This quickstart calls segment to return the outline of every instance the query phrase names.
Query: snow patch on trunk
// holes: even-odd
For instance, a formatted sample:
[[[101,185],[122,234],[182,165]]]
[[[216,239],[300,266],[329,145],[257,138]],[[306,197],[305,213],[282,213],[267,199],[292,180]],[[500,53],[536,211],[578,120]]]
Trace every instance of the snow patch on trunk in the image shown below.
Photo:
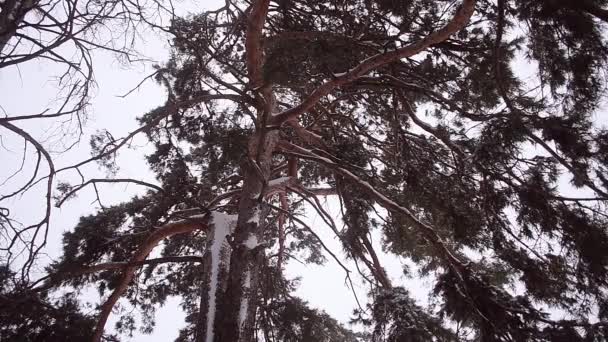
[[[211,218],[210,226],[213,228],[213,240],[209,250],[211,259],[211,270],[208,298],[208,306],[206,332],[205,342],[213,342],[214,337],[213,324],[215,319],[216,309],[216,297],[217,291],[222,248],[226,240],[226,236],[230,234],[233,229],[236,222],[236,216],[218,212],[213,212]]]
[[[252,217],[246,222],[250,223],[254,223],[257,225],[259,225],[261,213],[261,210],[258,208],[256,208],[253,213]]]
[[[248,238],[243,244],[245,246],[249,249],[251,250],[255,248],[260,245],[258,241],[257,236],[254,234],[250,234]]]

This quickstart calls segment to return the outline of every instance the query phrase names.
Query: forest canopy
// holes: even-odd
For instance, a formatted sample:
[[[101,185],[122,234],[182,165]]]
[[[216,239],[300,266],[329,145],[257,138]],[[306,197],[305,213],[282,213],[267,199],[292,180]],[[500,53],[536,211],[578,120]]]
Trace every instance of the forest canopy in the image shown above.
[[[608,130],[605,126],[606,72],[608,68],[608,2],[604,0],[226,0],[218,8],[181,15],[170,1],[3,0],[0,4],[0,71],[44,59],[66,66],[57,91],[64,95],[56,110],[29,115],[6,114],[0,118],[0,134],[19,139],[38,156],[33,176],[15,190],[0,186],[0,341],[120,341],[137,329],[154,334],[155,312],[171,296],[179,297],[186,317],[176,341],[217,342],[234,341],[607,341],[608,333]],[[102,127],[90,139],[91,157],[68,166],[56,167],[56,159],[44,142],[28,132],[24,123],[68,119],[79,123],[90,100],[89,87],[94,78],[93,54],[102,49],[130,61],[137,54],[127,42],[145,26],[170,38],[170,57],[143,80],[164,87],[167,101],[147,113],[137,113],[140,127],[119,139]],[[352,291],[354,276],[365,284],[369,301],[353,310],[351,325],[339,321],[293,294],[299,283],[284,272],[292,260],[309,264],[338,263],[346,275],[344,291]],[[49,234],[60,234],[48,219],[82,191],[111,183],[135,183],[147,189],[139,195],[80,218],[78,224],[63,234],[61,258],[44,267],[44,276],[33,276]],[[116,157],[137,136],[144,135],[154,149],[144,157],[156,178],[154,183],[116,177]],[[430,306],[415,301],[406,285],[388,275],[382,259],[385,253],[415,265],[409,277],[431,277]],[[38,184],[45,185],[39,206],[46,207],[44,217],[31,223],[11,215],[11,202]],[[103,299],[94,308],[85,308],[80,290],[92,286]],[[108,179],[93,178],[80,170],[93,162],[108,172]],[[317,231],[330,230],[343,250],[331,250]],[[61,182],[62,173],[77,171],[81,178],[79,183]],[[113,310],[119,305],[131,306],[142,319],[136,320],[131,312]],[[328,202],[340,207],[337,219],[328,208]],[[106,324],[110,315],[118,316],[115,328]],[[380,236],[382,252],[372,241]],[[310,225],[313,215],[323,224]]]

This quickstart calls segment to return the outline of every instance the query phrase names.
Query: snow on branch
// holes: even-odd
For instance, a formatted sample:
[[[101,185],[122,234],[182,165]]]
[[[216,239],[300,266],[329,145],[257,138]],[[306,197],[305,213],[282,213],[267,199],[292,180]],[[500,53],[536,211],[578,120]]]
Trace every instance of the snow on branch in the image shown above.
[[[295,186],[298,180],[294,177],[285,176],[270,180],[267,185],[265,189],[265,196],[270,196],[276,193],[280,192],[285,191],[288,186]]]
[[[247,240],[244,241],[243,244],[247,249],[252,250],[261,245],[258,240],[257,236],[254,234],[250,234],[247,239]]]
[[[243,291],[244,293],[241,299],[239,311],[239,331],[242,331],[246,322],[249,309],[249,299],[251,284],[251,270],[247,270],[244,280],[243,285]]]

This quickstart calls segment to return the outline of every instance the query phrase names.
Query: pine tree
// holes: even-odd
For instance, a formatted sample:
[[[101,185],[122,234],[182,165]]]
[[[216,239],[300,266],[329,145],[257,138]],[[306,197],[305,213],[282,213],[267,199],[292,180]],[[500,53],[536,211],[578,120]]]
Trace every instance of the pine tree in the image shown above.
[[[608,49],[606,38],[606,0],[478,1],[374,0],[227,1],[222,9],[174,19],[167,31],[172,35],[172,57],[156,71],[156,81],[168,90],[166,104],[139,117],[142,129],[156,149],[146,158],[161,187],[87,217],[63,237],[63,258],[47,268],[49,276],[33,284],[9,285],[12,271],[5,269],[0,280],[0,338],[7,341],[40,340],[57,333],[68,339],[112,340],[105,323],[118,299],[124,298],[144,315],[144,329],[153,330],[155,308],[170,296],[179,296],[188,319],[177,341],[605,341],[608,337],[608,133],[594,118],[605,92]],[[292,294],[297,284],[282,274],[288,258],[295,253],[306,255],[309,263],[324,263],[324,243],[306,224],[305,215],[319,214],[339,238],[346,256],[358,263],[371,288],[369,306],[354,313],[354,320],[368,326],[368,333],[354,333]],[[435,274],[434,307],[419,307],[402,285],[392,282],[370,240],[371,232],[381,232],[385,251],[416,262],[422,274]],[[58,289],[77,289],[93,283],[105,299],[96,312],[84,313],[73,295],[54,303],[50,294]],[[341,203],[343,227],[334,221],[318,200],[325,195]],[[103,156],[110,141],[97,135],[91,142]],[[523,62],[534,68],[534,76],[524,78],[516,65]],[[118,322],[123,332],[136,328],[126,315]],[[568,318],[553,320],[548,310],[559,310]],[[33,308],[24,313],[15,298]],[[62,195],[70,194],[75,187],[65,184]],[[564,194],[565,187],[572,187],[573,196]],[[154,247],[160,256],[148,257]],[[111,158],[99,158],[111,167]]]

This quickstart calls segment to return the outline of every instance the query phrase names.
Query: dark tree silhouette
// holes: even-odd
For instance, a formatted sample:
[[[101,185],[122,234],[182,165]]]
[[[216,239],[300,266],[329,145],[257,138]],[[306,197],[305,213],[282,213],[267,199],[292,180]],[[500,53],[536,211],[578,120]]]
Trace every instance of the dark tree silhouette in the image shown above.
[[[142,313],[144,330],[152,332],[155,308],[171,296],[179,296],[188,319],[177,341],[605,341],[608,337],[608,211],[608,133],[593,118],[605,93],[607,62],[605,1],[412,0],[228,1],[220,9],[173,19],[165,31],[172,36],[172,56],[153,76],[168,91],[166,104],[140,117],[141,127],[122,140],[107,134],[92,137],[93,157],[81,163],[97,161],[111,168],[114,155],[136,134],[144,133],[156,149],[146,157],[159,182],[144,194],[81,219],[79,225],[64,235],[62,259],[47,268],[48,275],[36,281],[19,281],[8,267],[2,274],[0,311],[11,317],[0,329],[2,340],[36,340],[48,332],[95,341],[118,339],[107,333],[106,321],[121,297]],[[306,255],[305,262],[319,263],[329,256],[346,269],[347,285],[354,270],[370,285],[370,305],[354,311],[354,320],[370,328],[356,334],[292,294],[296,284],[283,275],[286,261],[296,255]],[[434,307],[419,307],[403,286],[390,279],[371,241],[371,232],[381,232],[384,250],[417,263],[421,274],[434,274]],[[340,241],[345,254],[358,268],[350,271],[305,221],[308,214],[319,215]],[[73,295],[54,302],[53,291],[75,289],[94,284],[105,298],[95,313],[84,313]],[[81,185],[61,184],[56,194],[59,205],[90,184],[131,180],[84,179]],[[330,197],[340,204],[342,221],[337,223],[318,198]],[[118,323],[119,332],[137,328],[127,314]],[[535,70],[534,77],[522,76],[516,65],[526,63]],[[560,310],[565,319],[552,319],[548,310]],[[25,312],[18,303],[26,302],[37,309]],[[6,129],[19,130],[8,121],[0,122]],[[30,322],[40,316],[53,319]]]

